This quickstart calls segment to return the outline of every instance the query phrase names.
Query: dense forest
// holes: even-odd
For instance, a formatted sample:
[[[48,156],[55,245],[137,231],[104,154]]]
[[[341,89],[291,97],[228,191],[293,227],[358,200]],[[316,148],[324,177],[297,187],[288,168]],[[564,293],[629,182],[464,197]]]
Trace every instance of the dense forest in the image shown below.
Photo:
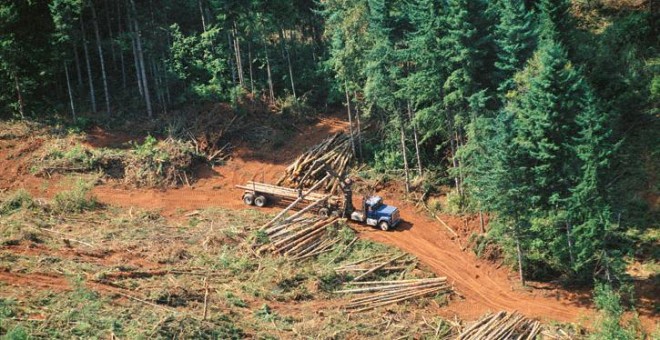
[[[626,259],[657,254],[656,246],[644,247],[645,235],[657,220],[656,208],[659,128],[660,72],[658,9],[651,1],[559,0],[430,0],[408,1],[372,0],[187,0],[83,0],[15,1],[0,3],[0,115],[6,118],[75,122],[79,120],[150,119],[169,114],[182,107],[207,102],[237,102],[251,100],[290,105],[299,116],[331,106],[345,111],[354,129],[353,149],[359,160],[378,170],[400,174],[408,190],[436,190],[449,187],[448,201],[459,213],[487,213],[492,216],[487,237],[477,240],[478,248],[496,244],[519,272],[520,280],[554,280],[592,285],[594,280],[618,287],[625,282]]]

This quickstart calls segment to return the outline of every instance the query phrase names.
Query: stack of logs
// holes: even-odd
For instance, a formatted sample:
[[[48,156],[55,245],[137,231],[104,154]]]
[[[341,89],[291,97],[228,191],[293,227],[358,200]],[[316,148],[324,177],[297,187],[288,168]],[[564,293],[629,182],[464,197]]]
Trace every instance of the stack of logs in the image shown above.
[[[357,275],[352,281],[358,281],[377,272],[386,272],[390,273],[397,272],[404,272],[407,268],[416,263],[415,259],[405,258],[405,255],[397,256],[390,258],[387,254],[383,254],[364,259],[354,262],[344,264],[334,269],[336,273]]]
[[[528,340],[535,339],[541,329],[541,322],[529,319],[516,312],[508,313],[505,310],[495,314],[488,314],[463,330],[457,338],[459,340],[478,340],[517,339]]]
[[[285,170],[285,174],[279,179],[275,185],[289,187],[298,187],[303,180],[302,186],[306,188],[311,187],[321,180],[326,176],[325,165],[327,165],[337,174],[344,174],[353,156],[349,136],[340,132],[312,147],[301,155]],[[338,183],[338,178],[333,178],[323,187],[325,191],[333,194],[337,193]]]
[[[437,278],[384,281],[352,282],[344,285],[358,286],[355,288],[349,288],[337,291],[335,293],[357,293],[362,295],[349,301],[345,308],[353,312],[364,312],[379,307],[429,295],[448,293],[452,290],[447,281],[446,276]]]
[[[268,251],[290,257],[293,261],[307,258],[331,251],[336,244],[342,239],[330,231],[337,225],[338,217],[331,217],[326,219],[312,218],[300,218],[292,220],[284,220],[283,223],[265,229],[264,232],[268,235],[271,242],[260,249],[260,252]]]

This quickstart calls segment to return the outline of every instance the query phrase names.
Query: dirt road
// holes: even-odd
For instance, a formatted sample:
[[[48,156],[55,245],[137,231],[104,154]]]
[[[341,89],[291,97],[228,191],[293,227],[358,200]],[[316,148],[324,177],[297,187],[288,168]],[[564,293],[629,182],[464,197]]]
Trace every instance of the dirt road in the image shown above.
[[[442,225],[410,204],[397,199],[397,194],[381,193],[389,203],[399,207],[406,224],[390,232],[383,232],[369,227],[355,226],[361,237],[395,246],[416,256],[437,275],[448,277],[462,297],[441,310],[442,317],[458,316],[462,320],[473,320],[488,311],[517,310],[528,316],[546,320],[554,320],[564,322],[580,322],[593,320],[594,311],[587,293],[574,293],[558,288],[538,284],[536,289],[521,289],[514,274],[506,268],[478,259],[470,250],[463,250]],[[264,152],[247,149],[235,149],[234,158],[226,164],[200,174],[201,179],[192,186],[166,190],[127,189],[122,186],[111,183],[95,187],[94,192],[102,202],[120,206],[160,210],[163,215],[170,218],[181,218],[183,211],[213,207],[221,207],[231,209],[247,209],[240,199],[241,191],[233,186],[254,179],[272,183],[280,176],[286,165],[307,147],[318,142],[330,134],[346,128],[346,123],[338,119],[327,118],[312,126],[305,127],[301,134],[291,140],[282,152]],[[41,181],[24,177],[17,181],[2,184],[7,187],[26,187],[38,193]],[[439,216],[453,228],[460,228],[460,219],[450,216]],[[642,316],[642,322],[647,325],[654,325],[654,316]],[[101,147],[105,142],[98,140],[90,144]],[[276,213],[278,208],[264,208]]]
[[[517,310],[529,316],[565,322],[575,322],[593,316],[593,311],[587,307],[574,294],[555,289],[527,291],[522,290],[506,268],[497,268],[492,264],[479,260],[469,251],[463,251],[442,226],[408,204],[398,200],[385,193],[386,200],[401,209],[401,216],[407,222],[403,227],[391,232],[384,232],[367,227],[356,226],[362,237],[395,246],[416,256],[435,273],[449,278],[463,298],[450,303],[443,312],[444,316],[472,320],[487,311],[506,310]],[[167,217],[181,216],[181,211],[212,207],[222,207],[232,209],[247,209],[240,199],[241,190],[233,187],[252,179],[274,182],[281,174],[288,163],[304,148],[345,127],[345,122],[329,119],[307,129],[305,133],[292,140],[293,150],[289,149],[286,154],[269,154],[267,158],[257,157],[248,150],[237,150],[235,157],[225,165],[214,168],[212,173],[208,173],[191,188],[182,188],[164,191],[156,190],[129,190],[107,186],[98,186],[94,192],[102,202],[128,207],[132,206],[159,210]],[[444,220],[451,221],[452,216],[443,216]],[[266,208],[275,212],[278,208]]]

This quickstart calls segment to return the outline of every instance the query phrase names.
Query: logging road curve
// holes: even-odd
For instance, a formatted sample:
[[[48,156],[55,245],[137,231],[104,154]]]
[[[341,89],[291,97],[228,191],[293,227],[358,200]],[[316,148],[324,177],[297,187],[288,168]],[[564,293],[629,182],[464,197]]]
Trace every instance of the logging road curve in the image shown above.
[[[487,311],[516,310],[530,317],[567,322],[576,322],[593,316],[592,310],[567,297],[571,293],[561,290],[542,291],[538,290],[526,291],[519,288],[515,276],[507,269],[479,259],[470,251],[463,251],[440,223],[415,210],[411,205],[384,194],[386,202],[399,207],[402,217],[409,227],[386,232],[370,227],[353,224],[361,237],[397,247],[416,256],[435,273],[440,276],[446,276],[464,298],[452,301],[445,309],[448,317],[456,315],[461,319],[474,320]],[[242,184],[256,176],[268,182],[274,182],[284,169],[285,165],[266,164],[255,160],[246,160],[236,157],[225,165],[216,169],[220,174],[214,177],[202,179],[191,188],[187,187],[163,191],[159,190],[130,190],[103,185],[95,188],[94,192],[101,202],[127,207],[136,207],[160,210],[163,215],[170,218],[180,218],[182,209],[187,211],[213,207],[233,209],[258,209],[254,207],[246,207],[241,200],[242,189],[234,188],[235,184]],[[280,207],[264,208],[271,213],[279,212]],[[450,221],[451,216],[441,216],[445,221]]]
[[[436,221],[432,220],[409,204],[398,200],[383,192],[386,201],[400,208],[402,217],[408,224],[407,228],[386,232],[363,226],[355,225],[361,237],[395,246],[416,256],[435,273],[440,276],[446,276],[464,298],[452,301],[444,309],[446,318],[456,316],[462,319],[473,320],[488,311],[517,310],[526,315],[544,320],[555,320],[565,322],[577,322],[593,316],[593,310],[580,304],[569,292],[554,289],[525,291],[519,288],[517,282],[508,269],[477,259],[470,251],[462,251],[460,247],[450,236],[447,230]],[[273,184],[282,173],[288,163],[307,147],[324,139],[327,135],[345,128],[344,122],[320,122],[323,133],[316,133],[321,127],[308,126],[309,131],[294,138],[291,142],[292,148],[281,148],[287,150],[286,154],[253,155],[249,150],[235,150],[235,157],[223,166],[216,167],[213,174],[207,174],[191,188],[185,187],[163,191],[116,188],[106,185],[95,187],[94,192],[102,202],[123,206],[133,206],[151,209],[159,209],[165,217],[175,218],[181,216],[180,211],[216,207],[235,209],[246,209],[240,198],[242,191],[234,186],[253,179]],[[440,216],[451,225],[452,216]],[[273,213],[282,208],[264,208]]]

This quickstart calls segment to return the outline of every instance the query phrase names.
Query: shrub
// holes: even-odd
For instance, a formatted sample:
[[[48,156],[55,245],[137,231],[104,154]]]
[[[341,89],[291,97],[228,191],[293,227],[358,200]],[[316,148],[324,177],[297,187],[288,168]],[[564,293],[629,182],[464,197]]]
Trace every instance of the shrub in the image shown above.
[[[121,165],[122,153],[115,150],[100,148],[102,149],[89,149],[82,145],[81,137],[76,135],[71,135],[66,138],[56,139],[49,143],[50,146],[38,156],[34,160],[31,172],[38,175],[57,173],[66,173],[75,172],[82,173],[102,170],[112,177],[119,177],[123,176],[123,166]]]
[[[22,327],[22,326],[18,325],[17,326],[7,331],[7,332],[3,337],[3,339],[12,340],[26,340],[30,338],[27,331]]]
[[[461,214],[470,211],[471,207],[472,207],[470,199],[467,195],[460,195],[454,191],[447,193],[447,198],[445,206],[445,212],[451,214]]]
[[[443,209],[442,204],[440,200],[436,198],[430,198],[428,202],[428,208],[431,213],[436,214],[442,212]]]
[[[281,115],[285,118],[289,118],[297,121],[308,117],[312,115],[314,111],[312,107],[308,104],[307,100],[304,96],[296,99],[292,95],[288,95],[282,99],[277,99],[275,105],[275,111]]]
[[[149,135],[145,140],[143,144],[134,143],[132,152],[127,158],[125,162],[124,181],[139,187],[143,187],[176,186],[180,184],[189,184],[192,180],[193,167],[203,163],[205,158],[196,153],[190,143],[169,139],[163,141],[159,141]]]
[[[22,208],[26,208],[28,209],[34,207],[35,204],[30,194],[24,189],[20,189],[14,193],[6,199],[0,203],[0,214],[10,214]]]
[[[91,186],[88,184],[81,181],[77,183],[75,188],[71,190],[61,192],[55,195],[53,202],[53,211],[61,213],[78,213],[96,208],[98,204],[96,197],[90,195]]]
[[[248,306],[246,302],[244,300],[230,292],[226,292],[225,297],[226,301],[233,306],[238,307],[244,308]]]
[[[594,302],[600,313],[600,317],[596,328],[596,332],[591,335],[591,339],[616,339],[623,340],[636,338],[634,329],[632,329],[631,325],[623,326],[621,318],[624,311],[621,302],[621,297],[619,293],[613,290],[609,284],[601,283],[597,283],[594,289]]]

